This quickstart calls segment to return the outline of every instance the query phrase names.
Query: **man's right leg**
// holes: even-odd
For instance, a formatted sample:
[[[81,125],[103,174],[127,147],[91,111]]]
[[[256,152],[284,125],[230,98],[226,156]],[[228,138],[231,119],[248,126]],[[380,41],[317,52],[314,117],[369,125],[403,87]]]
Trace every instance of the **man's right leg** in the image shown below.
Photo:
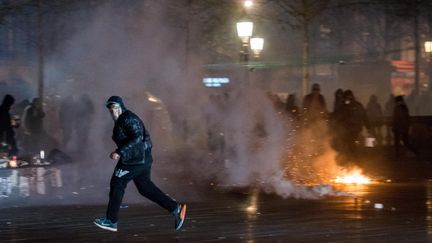
[[[94,222],[98,227],[108,230],[113,231],[117,231],[118,214],[127,183],[135,176],[135,171],[128,167],[124,166],[118,163],[111,178],[110,186],[109,201],[106,214],[106,217],[97,218]]]
[[[115,223],[118,219],[118,214],[127,184],[131,179],[132,174],[130,170],[126,169],[121,166],[116,166],[115,170],[111,178],[110,183],[109,203],[108,204],[106,215],[108,219]]]

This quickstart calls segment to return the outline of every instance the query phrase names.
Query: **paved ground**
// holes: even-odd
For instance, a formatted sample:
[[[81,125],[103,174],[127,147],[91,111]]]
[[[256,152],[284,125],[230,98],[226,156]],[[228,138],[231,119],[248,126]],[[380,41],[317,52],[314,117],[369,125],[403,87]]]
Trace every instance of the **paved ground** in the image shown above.
[[[228,191],[214,186],[206,186],[200,188],[199,196],[190,198],[187,217],[184,227],[175,233],[173,218],[160,208],[150,203],[130,204],[128,208],[121,209],[119,231],[115,233],[102,230],[93,225],[92,219],[105,213],[104,203],[84,205],[77,203],[70,205],[58,205],[70,198],[60,197],[56,192],[56,170],[47,170],[51,187],[43,189],[36,186],[42,182],[37,179],[38,170],[32,169],[24,173],[35,173],[36,177],[29,177],[27,184],[35,183],[35,188],[12,186],[10,197],[0,198],[0,242],[36,241],[41,242],[202,242],[213,241],[236,242],[425,242],[432,241],[432,179],[432,167],[427,156],[419,158],[410,156],[404,157],[392,157],[385,153],[369,151],[362,165],[368,173],[379,175],[392,182],[381,181],[372,185],[340,186],[336,189],[354,193],[358,197],[330,197],[317,200],[285,199],[275,195],[269,195],[252,188],[241,189]],[[30,194],[24,199],[14,200],[12,194],[25,195],[27,191],[40,193],[36,195]],[[89,193],[84,197],[90,197],[92,191],[88,188],[70,195]],[[10,178],[22,178],[9,171],[2,171]],[[377,209],[378,204],[383,204],[383,209]],[[28,203],[41,200],[39,204]],[[44,195],[40,195],[41,190],[46,190]],[[65,178],[62,186],[67,187]],[[25,183],[20,179],[20,185]]]
[[[201,202],[191,202],[184,227],[178,232],[173,231],[173,218],[155,205],[144,206],[132,204],[127,208],[121,210],[121,220],[119,224],[119,232],[115,233],[102,230],[93,225],[92,218],[103,214],[106,206],[54,206],[9,208],[0,210],[0,242],[36,241],[45,242],[158,242],[196,242],[219,241],[254,242],[425,242],[432,240],[432,181],[414,181],[407,183],[382,183],[365,186],[355,186],[344,190],[356,192],[360,198],[343,197],[311,200],[282,199],[278,196],[262,194],[255,191],[241,192],[225,192],[217,190],[209,191],[209,198]],[[376,203],[382,203],[384,208],[379,210],[374,207]]]

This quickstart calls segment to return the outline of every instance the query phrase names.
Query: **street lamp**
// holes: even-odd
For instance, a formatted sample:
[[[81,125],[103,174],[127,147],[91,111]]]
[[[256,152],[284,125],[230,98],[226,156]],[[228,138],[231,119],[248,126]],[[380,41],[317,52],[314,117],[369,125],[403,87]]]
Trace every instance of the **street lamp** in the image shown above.
[[[242,61],[247,62],[249,57],[249,51],[248,53],[249,46],[249,42],[251,35],[252,37],[253,29],[253,23],[248,21],[243,21],[245,22],[238,22],[237,25],[237,33],[242,42],[242,48],[241,53],[240,51],[242,57]]]
[[[258,58],[260,54],[263,49],[264,41],[264,39],[259,37],[253,37],[255,38],[251,38],[250,43],[251,48],[254,54],[254,57],[257,58]]]

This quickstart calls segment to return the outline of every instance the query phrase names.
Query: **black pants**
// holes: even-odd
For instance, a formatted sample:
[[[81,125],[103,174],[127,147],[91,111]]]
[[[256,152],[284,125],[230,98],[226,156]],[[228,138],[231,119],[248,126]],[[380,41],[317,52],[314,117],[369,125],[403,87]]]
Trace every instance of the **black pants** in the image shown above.
[[[171,213],[177,209],[178,203],[160,190],[151,180],[151,168],[152,164],[151,159],[151,153],[146,154],[146,164],[142,165],[125,165],[119,162],[116,167],[112,176],[110,184],[109,202],[106,216],[113,222],[117,222],[118,218],[118,214],[124,193],[127,185],[130,180],[133,180],[140,194],[156,203]]]

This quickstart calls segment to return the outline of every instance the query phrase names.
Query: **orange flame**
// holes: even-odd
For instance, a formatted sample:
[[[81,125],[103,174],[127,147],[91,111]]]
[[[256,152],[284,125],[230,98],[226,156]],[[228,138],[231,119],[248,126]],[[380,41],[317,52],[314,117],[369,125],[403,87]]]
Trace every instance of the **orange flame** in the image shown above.
[[[335,183],[350,184],[367,184],[371,183],[371,179],[363,175],[361,170],[359,169],[355,169],[350,171],[342,172],[344,174],[340,176],[335,177],[337,178],[333,180]]]

